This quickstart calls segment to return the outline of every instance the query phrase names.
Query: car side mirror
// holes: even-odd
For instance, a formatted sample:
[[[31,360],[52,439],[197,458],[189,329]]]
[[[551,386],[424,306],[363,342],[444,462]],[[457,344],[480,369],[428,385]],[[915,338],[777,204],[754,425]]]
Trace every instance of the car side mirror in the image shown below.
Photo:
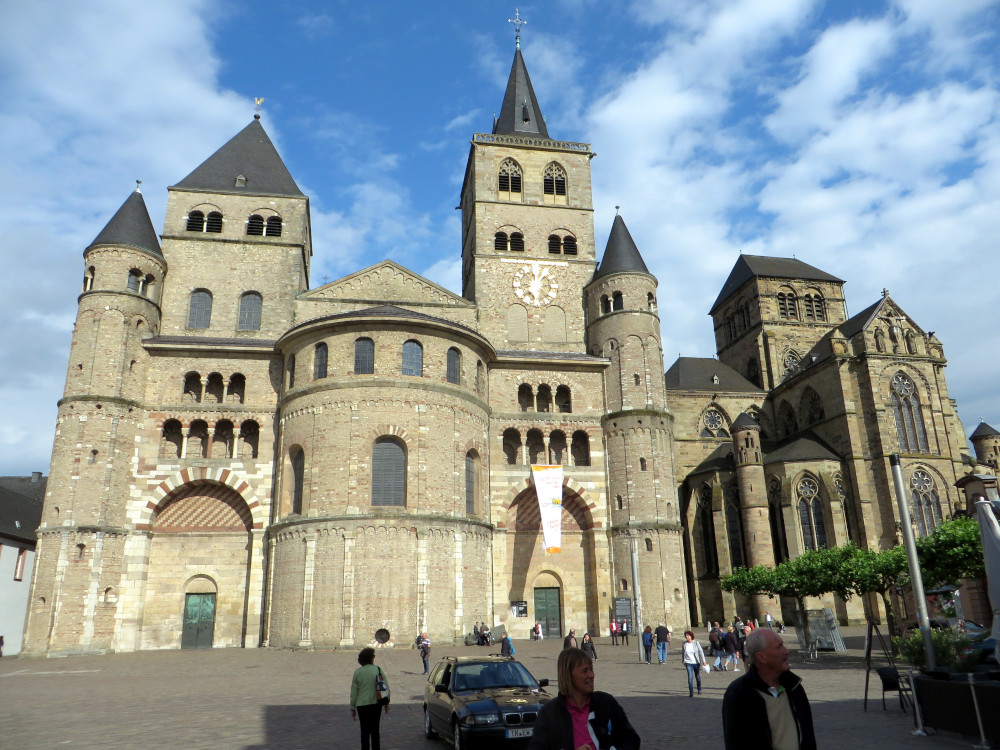
[[[547,679],[542,679],[538,681],[539,687],[548,687],[550,683],[548,679],[546,678]]]
[[[449,690],[448,686],[444,684],[438,684],[434,687],[435,692],[442,693],[447,693]]]

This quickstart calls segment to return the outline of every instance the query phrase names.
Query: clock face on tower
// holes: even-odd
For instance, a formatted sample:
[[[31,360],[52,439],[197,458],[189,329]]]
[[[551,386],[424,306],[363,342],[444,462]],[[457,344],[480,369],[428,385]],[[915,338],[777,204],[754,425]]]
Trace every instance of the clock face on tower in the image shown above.
[[[555,300],[558,288],[558,284],[550,268],[536,263],[532,263],[523,266],[514,274],[513,287],[515,295],[526,304],[538,307],[549,304]]]

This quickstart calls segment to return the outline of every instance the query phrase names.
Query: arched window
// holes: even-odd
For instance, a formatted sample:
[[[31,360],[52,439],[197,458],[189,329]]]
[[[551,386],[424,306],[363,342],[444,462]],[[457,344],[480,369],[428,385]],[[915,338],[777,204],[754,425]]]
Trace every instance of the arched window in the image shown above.
[[[256,459],[258,456],[260,428],[257,422],[253,420],[248,420],[243,422],[240,426],[239,441],[240,439],[239,457],[242,459]]]
[[[578,466],[591,466],[589,444],[589,437],[586,431],[580,430],[576,430],[572,436],[571,452],[573,459],[573,465]]]
[[[622,292],[618,291],[614,291],[612,296],[613,308],[615,311],[622,310],[624,305]]]
[[[205,228],[205,216],[203,212],[199,210],[189,211],[186,223],[186,231],[193,232],[204,232]]]
[[[233,423],[229,420],[221,420],[216,423],[211,445],[211,458],[216,459],[224,459],[232,457],[233,444],[234,438]]]
[[[503,434],[503,451],[507,465],[516,465],[520,463],[521,459],[521,436],[519,430],[512,428],[507,428]]]
[[[602,314],[610,313],[612,310],[612,305],[611,301],[607,295],[602,295],[601,300],[601,310]]]
[[[825,307],[823,297],[817,292],[812,292],[805,295],[803,299],[803,305],[806,320],[812,320],[821,322],[826,320],[825,311]]]
[[[448,349],[447,353],[446,374],[446,381],[453,384],[460,384],[461,380],[461,352],[456,348],[453,347]]]
[[[314,380],[322,379],[327,377],[328,367],[328,347],[326,343],[321,342],[316,345],[314,351]]]
[[[649,311],[655,313],[657,312],[657,305],[655,295],[651,292],[647,292],[647,306]]]
[[[577,255],[577,245],[576,238],[570,235],[568,235],[563,238],[563,253],[566,255]]]
[[[479,459],[478,454],[474,451],[470,450],[465,457],[465,486],[466,514],[473,515],[476,511],[476,499],[478,495],[478,469]]]
[[[189,458],[207,458],[208,436],[208,430],[207,423],[203,420],[195,420],[190,424],[186,447],[186,456]]]
[[[159,458],[168,458],[175,459],[181,457],[181,451],[183,440],[182,427],[180,421],[174,419],[166,421],[163,426],[159,454]]]
[[[783,510],[781,502],[781,480],[773,476],[768,485],[767,493],[768,499],[768,514],[773,556],[776,565],[788,559],[788,553],[784,527]]]
[[[266,221],[266,231],[265,229],[266,236],[275,237],[280,237],[282,234],[282,220],[280,216],[270,216]]]
[[[212,294],[206,290],[196,290],[191,294],[189,306],[188,328],[197,329],[206,329],[210,327],[212,307]]]
[[[787,436],[792,434],[797,431],[797,422],[794,410],[787,401],[782,401],[778,413],[778,422],[782,436]]]
[[[396,439],[388,437],[380,437],[374,442],[372,456],[372,506],[390,506],[405,507],[406,489],[406,453],[404,445]]]
[[[565,465],[567,452],[567,442],[565,433],[560,430],[555,430],[550,433],[549,440],[549,457],[552,464],[561,465]]]
[[[261,215],[254,214],[248,218],[246,228],[246,234],[250,236],[262,236],[264,232],[264,221]]]
[[[552,162],[545,169],[543,179],[543,194],[548,197],[546,202],[554,202],[554,198],[558,196],[565,197],[567,193],[566,172],[559,164]]]
[[[422,377],[422,346],[417,340],[409,340],[403,343],[402,352],[401,375]]]
[[[209,374],[205,389],[205,396],[204,400],[208,403],[223,403],[224,397],[225,385],[221,374],[217,372]]]
[[[555,400],[556,410],[561,413],[571,413],[572,411],[571,393],[569,387],[565,385],[559,385],[556,390]]]
[[[519,232],[513,232],[510,236],[510,252],[523,252],[525,248],[523,234]]]
[[[507,336],[509,341],[514,342],[523,342],[528,340],[528,333],[527,309],[522,305],[514,303],[507,309]]]
[[[290,451],[290,459],[292,475],[291,508],[291,513],[301,515],[303,510],[304,477],[305,459],[304,452],[302,448],[298,446],[293,446]]]
[[[696,527],[694,537],[700,537],[704,566],[702,573],[708,576],[718,575],[718,559],[713,518],[712,501],[712,488],[706,485],[701,488],[699,494],[695,522]]]
[[[647,462],[646,458],[642,457],[641,456],[639,460],[640,466],[640,471],[644,471],[643,472],[647,471]]]
[[[296,356],[293,354],[288,357],[287,364],[287,388],[289,389],[293,388],[295,384],[296,366]]]
[[[202,385],[200,377],[197,372],[190,372],[185,375],[185,379],[183,389],[183,400],[189,402],[200,403],[202,399]]]
[[[644,543],[645,541],[645,547],[647,552],[652,552],[653,550],[653,543],[651,538],[645,538]]]
[[[849,540],[854,541],[855,537],[853,526],[853,512],[851,509],[851,501],[847,486],[843,476],[838,473],[833,477],[833,485],[838,498],[840,500],[844,518],[844,522]]]
[[[732,568],[745,566],[746,560],[743,529],[741,516],[739,491],[735,484],[726,489],[725,506],[728,539]]]
[[[624,502],[621,494],[616,494],[616,506],[617,510],[623,510]]]
[[[545,448],[543,435],[541,431],[537,429],[530,429],[526,436],[526,444],[529,463],[534,464],[544,463],[545,459]]]
[[[528,384],[521,384],[518,389],[518,404],[520,411],[525,412],[533,410],[534,404],[534,396],[532,387]]]
[[[706,410],[702,418],[703,426],[700,436],[708,438],[726,438],[731,437],[726,429],[726,422],[724,416],[714,407]]]
[[[783,380],[789,378],[799,370],[800,360],[798,354],[793,351],[787,351],[782,362],[783,366],[782,377]]]
[[[812,425],[819,423],[825,419],[825,411],[819,394],[812,387],[807,387],[803,393],[800,411],[804,416],[807,424]]]
[[[262,306],[262,295],[254,290],[243,294],[240,299],[238,323],[237,330],[254,331],[259,331],[261,326]]]
[[[501,199],[511,200],[513,198],[520,200],[522,176],[522,171],[519,165],[511,159],[505,159],[501,164],[498,173],[498,189]]]
[[[245,389],[246,379],[244,375],[240,373],[234,373],[230,378],[228,390],[228,401],[232,403],[244,403]]]
[[[550,235],[548,238],[548,252],[551,254],[561,254],[561,241],[558,235]]]
[[[925,536],[933,532],[942,523],[942,512],[939,498],[934,480],[930,473],[922,469],[915,470],[910,478],[911,492],[911,513],[915,527],[919,536]]]
[[[508,235],[504,232],[497,232],[494,237],[494,250],[501,252],[507,252],[508,248]]]
[[[904,372],[897,372],[892,380],[890,400],[895,420],[899,445],[901,450],[905,452],[929,452],[928,440],[922,416],[921,404],[913,382]]]
[[[797,504],[802,532],[804,550],[818,550],[827,546],[827,541],[822,502],[819,496],[819,487],[816,480],[808,476],[801,479],[797,487],[798,500]]]
[[[539,385],[536,400],[536,411],[541,412],[547,412],[551,411],[552,401],[552,396],[551,387],[546,384]]]
[[[205,231],[209,233],[221,233],[223,226],[223,215],[217,211],[209,212],[206,218]]]
[[[355,341],[354,364],[354,374],[374,374],[374,343],[372,339],[368,338],[360,338]]]
[[[484,395],[485,391],[485,374],[484,376],[485,369],[482,361],[477,361],[476,370],[476,391],[478,395]]]
[[[796,296],[791,290],[778,292],[777,297],[779,318],[786,319],[799,319]]]
[[[141,272],[136,269],[132,269],[129,273],[127,281],[127,290],[133,292],[138,293],[139,291],[141,279]]]

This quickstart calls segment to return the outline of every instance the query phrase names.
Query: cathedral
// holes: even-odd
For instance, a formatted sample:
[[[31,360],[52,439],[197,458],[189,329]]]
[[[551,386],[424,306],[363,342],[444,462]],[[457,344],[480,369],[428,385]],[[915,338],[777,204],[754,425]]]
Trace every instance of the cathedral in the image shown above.
[[[550,137],[518,45],[500,111],[490,133],[473,133],[461,195],[462,291],[457,295],[388,259],[321,286],[310,284],[312,249],[309,205],[257,118],[169,190],[164,226],[158,237],[137,189],[83,253],[83,280],[55,436],[24,638],[25,653],[75,653],[209,647],[348,648],[376,642],[408,643],[421,630],[438,642],[459,643],[477,620],[503,625],[517,639],[538,621],[549,638],[569,631],[605,633],[611,617],[682,627],[737,613],[758,616],[782,606],[721,591],[718,580],[740,565],[773,564],[807,550],[847,542],[878,549],[896,544],[899,532],[888,455],[901,452],[916,533],[925,534],[965,505],[955,481],[977,467],[945,383],[943,346],[888,294],[849,318],[841,278],[794,259],[740,255],[711,309],[717,358],[680,358],[665,370],[655,279],[620,215],[599,252],[594,230],[589,145]],[[982,424],[973,437],[979,460],[996,462],[1000,433]],[[535,479],[543,468],[558,468],[557,497],[540,504]],[[865,618],[866,602],[821,601],[846,622]],[[547,550],[545,514],[555,505],[558,551]]]

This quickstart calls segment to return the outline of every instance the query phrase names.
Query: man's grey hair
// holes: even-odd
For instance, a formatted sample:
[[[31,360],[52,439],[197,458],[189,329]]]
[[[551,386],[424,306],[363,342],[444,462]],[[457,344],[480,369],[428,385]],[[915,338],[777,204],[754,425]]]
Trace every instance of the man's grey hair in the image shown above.
[[[766,649],[768,645],[767,640],[767,634],[772,631],[758,629],[754,629],[747,637],[744,646],[746,661],[749,666],[753,666],[755,656],[758,652]]]

